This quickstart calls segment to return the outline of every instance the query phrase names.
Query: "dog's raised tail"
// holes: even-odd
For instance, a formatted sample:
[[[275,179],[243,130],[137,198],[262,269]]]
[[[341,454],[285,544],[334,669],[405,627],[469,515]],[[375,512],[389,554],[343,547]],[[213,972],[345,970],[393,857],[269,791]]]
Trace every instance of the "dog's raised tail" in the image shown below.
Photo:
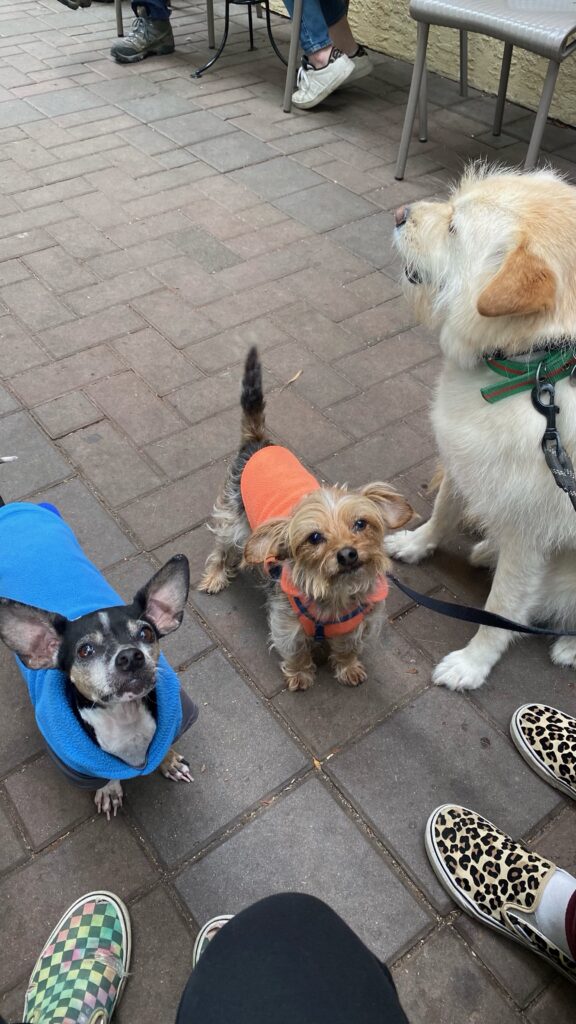
[[[262,375],[262,368],[257,349],[254,345],[249,351],[246,359],[242,384],[241,399],[242,415],[242,441],[245,443],[253,441],[259,442],[265,439],[265,402],[263,394]]]

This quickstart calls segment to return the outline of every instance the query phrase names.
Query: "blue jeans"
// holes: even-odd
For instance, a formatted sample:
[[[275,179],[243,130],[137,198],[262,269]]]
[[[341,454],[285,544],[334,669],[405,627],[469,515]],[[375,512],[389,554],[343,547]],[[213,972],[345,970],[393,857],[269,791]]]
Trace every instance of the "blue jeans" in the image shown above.
[[[169,20],[170,14],[167,4],[164,0],[132,0],[132,8],[135,14],[137,14],[136,6],[145,6],[147,10],[148,16],[151,20]]]
[[[301,46],[306,54],[314,53],[331,45],[329,27],[339,21],[347,14],[348,4],[345,0],[303,0],[303,5],[300,38]],[[294,10],[294,0],[282,0],[291,18]]]

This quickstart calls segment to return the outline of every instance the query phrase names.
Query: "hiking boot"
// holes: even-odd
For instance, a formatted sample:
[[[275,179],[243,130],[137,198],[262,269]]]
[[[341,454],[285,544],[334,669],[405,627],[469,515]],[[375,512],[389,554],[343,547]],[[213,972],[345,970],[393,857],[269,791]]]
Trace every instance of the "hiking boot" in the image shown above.
[[[350,58],[333,47],[327,63],[323,68],[315,68],[305,55],[302,59],[302,65],[298,71],[296,91],[292,94],[292,104],[299,109],[309,109],[318,105],[347,80],[351,77],[354,71],[354,63]]]
[[[68,8],[72,10],[76,10],[79,8],[87,8],[91,6],[92,0],[60,0],[58,1]]]
[[[153,20],[149,18],[145,7],[137,6],[138,15],[134,21],[130,32],[127,36],[118,39],[111,47],[111,54],[119,63],[130,63],[142,60],[149,56],[170,54],[176,50],[171,26],[169,20]]]

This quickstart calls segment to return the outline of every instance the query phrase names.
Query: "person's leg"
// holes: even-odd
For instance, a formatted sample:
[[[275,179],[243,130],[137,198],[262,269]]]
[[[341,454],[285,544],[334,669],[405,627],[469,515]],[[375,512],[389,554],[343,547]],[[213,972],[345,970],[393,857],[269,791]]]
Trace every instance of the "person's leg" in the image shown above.
[[[400,1004],[390,974],[338,915],[318,899],[303,894],[287,893],[269,897],[248,908],[222,927],[206,948],[190,978],[182,997],[176,1024],[228,1024],[232,1020],[237,1024],[348,1024],[354,1020],[366,1024],[408,1024]]]
[[[139,13],[138,8],[145,8],[148,17],[152,20],[156,21],[169,20],[171,12],[165,0],[132,0],[132,8],[137,17]]]
[[[132,6],[136,17],[131,30],[127,35],[116,40],[111,49],[111,54],[119,63],[131,63],[139,61],[150,56],[171,54],[175,48],[174,39],[170,22],[170,9],[164,0],[132,0]]]
[[[300,37],[300,42],[303,50],[307,57],[312,61],[314,66],[319,68],[326,65],[333,46],[320,0],[304,0],[302,14]],[[291,18],[293,17],[294,5],[294,0],[284,0],[284,4]]]

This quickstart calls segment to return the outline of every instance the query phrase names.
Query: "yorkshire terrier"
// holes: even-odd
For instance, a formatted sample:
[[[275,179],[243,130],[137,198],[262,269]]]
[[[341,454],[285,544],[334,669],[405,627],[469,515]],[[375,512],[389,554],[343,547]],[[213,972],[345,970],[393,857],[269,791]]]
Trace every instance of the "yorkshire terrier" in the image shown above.
[[[270,640],[282,659],[281,667],[290,690],[305,690],[313,684],[315,672],[313,653],[316,641],[328,642],[329,659],[339,682],[355,687],[366,679],[366,671],[359,657],[364,638],[377,633],[383,621],[388,561],[383,547],[386,529],[404,526],[414,513],[407,501],[384,482],[374,482],[354,491],[345,486],[322,486],[288,449],[274,444],[266,437],[261,364],[255,347],[247,355],[241,393],[242,420],[241,447],[229,470],[225,485],[215,504],[211,527],[216,543],[208,559],[199,589],[214,595],[225,588],[241,567],[258,566],[266,583]]]

